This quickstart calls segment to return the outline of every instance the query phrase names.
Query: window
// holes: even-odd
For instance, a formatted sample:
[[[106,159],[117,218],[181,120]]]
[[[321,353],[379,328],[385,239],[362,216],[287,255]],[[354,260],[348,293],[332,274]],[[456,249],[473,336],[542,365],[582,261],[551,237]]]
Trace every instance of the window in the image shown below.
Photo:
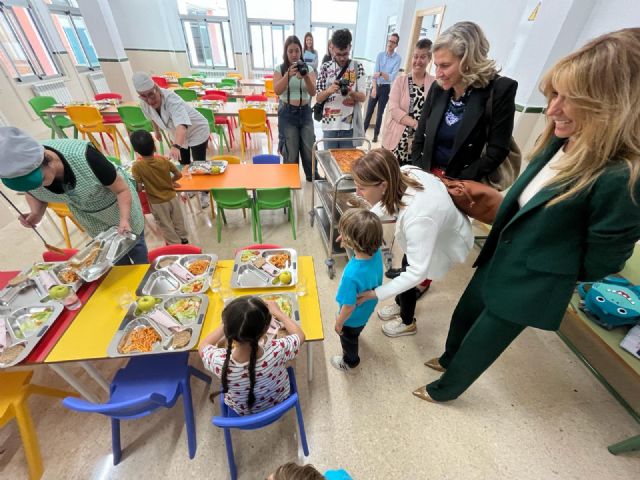
[[[293,0],[272,0],[268,2],[261,0],[245,0],[250,36],[252,66],[254,70],[264,70],[273,71],[275,67],[281,63],[284,49],[284,42],[288,36],[294,35],[294,9]]]
[[[88,32],[86,25],[75,0],[43,0],[49,5],[49,9],[52,15],[52,19],[56,29],[66,49],[78,70],[92,70],[100,68],[98,57]]]
[[[314,38],[314,45],[322,57],[327,51],[327,45],[334,31],[340,29],[346,28],[350,30],[353,38],[355,41],[355,34],[358,2],[345,0],[312,0],[311,5],[311,32]],[[339,18],[339,22],[335,21]]]
[[[0,3],[0,60],[10,76],[18,81],[26,81],[45,78],[60,75],[59,67],[54,60],[37,24],[30,8],[26,2],[13,2],[5,1]]]
[[[191,66],[195,68],[235,68],[231,38],[230,25],[226,0],[178,0],[178,5],[189,58]]]

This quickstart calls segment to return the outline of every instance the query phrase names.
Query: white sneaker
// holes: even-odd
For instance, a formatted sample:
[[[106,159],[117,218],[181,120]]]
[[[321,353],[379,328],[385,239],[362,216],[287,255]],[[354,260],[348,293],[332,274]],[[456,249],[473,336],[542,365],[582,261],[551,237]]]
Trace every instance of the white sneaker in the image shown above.
[[[382,330],[385,335],[389,337],[398,337],[402,336],[415,335],[417,331],[415,320],[411,325],[406,325],[400,320],[395,320],[389,322],[382,326]]]
[[[333,367],[340,371],[349,375],[355,375],[357,372],[357,367],[350,367],[345,363],[342,355],[337,355],[330,358],[330,362]]]
[[[377,312],[378,317],[382,320],[385,321],[396,319],[400,314],[400,310],[401,312],[400,306],[394,303],[394,304],[381,307]]]

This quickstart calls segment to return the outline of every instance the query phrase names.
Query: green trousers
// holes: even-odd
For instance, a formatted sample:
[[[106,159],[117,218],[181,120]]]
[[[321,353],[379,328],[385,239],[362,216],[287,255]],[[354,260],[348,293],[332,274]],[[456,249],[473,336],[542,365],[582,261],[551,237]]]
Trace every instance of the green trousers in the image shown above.
[[[434,400],[441,401],[453,400],[462,394],[489,367],[514,340],[524,330],[525,326],[504,320],[494,315],[486,309],[482,300],[482,288],[487,269],[482,267],[477,270],[457,305],[453,313],[444,353],[439,360],[440,364],[448,370],[439,379],[427,385],[427,391]]]

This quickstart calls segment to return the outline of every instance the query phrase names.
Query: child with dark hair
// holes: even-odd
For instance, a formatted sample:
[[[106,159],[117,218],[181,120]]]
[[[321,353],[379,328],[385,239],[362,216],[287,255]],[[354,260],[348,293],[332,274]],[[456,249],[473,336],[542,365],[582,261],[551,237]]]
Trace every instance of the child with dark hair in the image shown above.
[[[274,301],[265,302],[257,296],[243,296],[233,300],[222,310],[222,323],[200,343],[199,352],[205,367],[221,379],[226,405],[239,415],[258,413],[282,402],[290,396],[290,386],[285,364],[296,357],[305,339],[302,329],[281,310]],[[272,317],[281,322],[289,335],[282,338],[274,338],[261,345],[261,340],[269,328]],[[227,341],[227,348],[215,347],[224,336]]]
[[[322,474],[312,465],[298,465],[293,462],[289,462],[277,468],[266,480],[352,480],[352,478],[344,469],[334,470],[329,470]]]
[[[377,303],[376,299],[368,300],[357,306],[357,295],[367,290],[374,289],[382,284],[383,268],[382,256],[380,248],[383,242],[383,231],[381,222],[377,215],[368,210],[360,208],[354,208],[346,211],[339,221],[339,230],[342,240],[342,245],[353,250],[354,254],[345,267],[336,296],[340,309],[336,319],[335,330],[340,337],[343,354],[331,357],[332,366],[345,373],[353,374],[360,361],[358,354],[358,339]]]
[[[130,138],[133,149],[141,157],[139,161],[135,162],[132,167],[132,175],[138,186],[138,190],[142,190],[143,185],[153,216],[160,227],[167,244],[188,244],[188,238],[180,203],[175,190],[178,181],[182,176],[178,168],[165,157],[155,155],[155,144],[153,138],[149,132],[142,130],[138,130],[131,133]]]

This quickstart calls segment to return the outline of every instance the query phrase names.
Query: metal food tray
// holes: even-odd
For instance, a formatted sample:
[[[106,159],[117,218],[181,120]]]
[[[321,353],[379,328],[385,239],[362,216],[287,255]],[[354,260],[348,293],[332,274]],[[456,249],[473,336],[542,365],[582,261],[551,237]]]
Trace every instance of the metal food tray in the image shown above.
[[[191,337],[188,343],[184,347],[174,348],[171,345],[171,340],[175,333],[171,333],[167,328],[160,325],[144,314],[135,316],[135,311],[137,307],[136,302],[131,305],[108,347],[107,352],[108,356],[113,358],[120,357],[126,357],[137,355],[160,354],[170,352],[188,351],[195,348],[199,339],[203,323],[208,307],[209,301],[207,296],[203,294],[192,294],[188,296],[199,298],[201,302],[194,322],[190,323],[184,323],[183,328],[191,330]],[[152,350],[148,352],[134,351],[127,353],[122,353],[119,348],[126,343],[126,338],[133,330],[144,327],[151,327],[159,336],[161,340],[153,344]],[[164,308],[171,303],[186,299],[185,296],[165,296],[157,307],[169,314]],[[181,323],[177,318],[176,322]]]
[[[280,249],[244,249],[238,252],[235,257],[231,281],[231,288],[237,289],[260,288],[288,288],[296,285],[298,280],[297,261],[297,254],[296,250],[288,248],[282,248]],[[278,269],[274,267],[277,272],[273,276],[264,270],[253,265],[255,258],[261,257],[267,261],[270,256],[287,252],[290,256],[290,262],[289,266],[283,269]],[[279,284],[275,285],[272,283],[278,274],[285,270],[291,272],[291,282],[285,285]],[[248,250],[254,251],[258,253],[245,261],[242,261],[242,253]]]
[[[276,292],[257,294],[257,296],[264,300],[268,300],[272,298],[269,297],[286,297],[290,302],[292,311],[290,317],[293,320],[297,323],[300,323],[300,317],[299,306],[297,298],[295,292],[282,292],[274,291]],[[232,297],[225,300],[225,306],[231,301],[237,297]]]
[[[70,265],[66,262],[36,262],[33,266],[22,273],[31,278],[37,276],[37,269],[44,270],[51,269],[58,279],[61,284],[67,285],[77,292],[80,287],[85,283],[81,276],[75,282],[69,283],[63,281],[59,276],[60,273],[68,269],[75,269],[79,277],[79,272],[77,268]]]
[[[41,304],[39,300],[30,305],[22,306],[12,309],[11,313],[6,316],[0,314],[0,321],[5,322],[8,342],[4,352],[11,348],[19,348],[18,345],[24,345],[24,347],[12,360],[4,362],[0,357],[0,368],[6,368],[17,364],[26,358],[32,351],[49,328],[61,314],[64,308],[62,304],[56,302],[52,302]],[[38,325],[23,332],[23,328],[31,318],[31,315],[49,310],[50,314],[47,320]]]
[[[193,175],[216,175],[223,174],[226,170],[228,165],[228,161],[224,160],[211,160],[209,161],[194,161],[188,166],[189,172]],[[215,166],[220,167],[220,172],[216,174],[211,173],[211,168]],[[207,172],[200,171],[203,167]]]
[[[350,152],[357,151],[363,153],[359,158],[365,155],[365,151],[358,148],[351,148],[339,149],[333,148],[328,150],[330,153],[332,160],[340,171],[344,174],[351,175],[351,170],[347,171],[343,170],[335,157],[334,152],[346,151]],[[354,159],[350,165],[350,167],[355,163],[358,159]]]
[[[216,254],[193,254],[191,255],[166,255],[157,257],[150,266],[135,292],[139,296],[147,295],[156,296],[168,295],[189,296],[206,292],[210,285],[211,278],[215,270],[218,258]],[[187,293],[181,292],[181,288],[191,282],[183,282],[169,271],[169,265],[176,262],[180,263],[183,267],[187,268],[192,261],[207,259],[211,263],[205,273],[195,277],[192,281],[199,280],[203,280],[203,288],[198,292]]]
[[[76,267],[81,278],[87,282],[91,282],[96,280],[104,274],[128,252],[134,246],[138,239],[136,235],[131,233],[119,234],[115,226],[98,235],[81,250],[72,257],[67,263],[72,266]],[[94,261],[90,263],[83,264],[97,247],[101,250]]]

